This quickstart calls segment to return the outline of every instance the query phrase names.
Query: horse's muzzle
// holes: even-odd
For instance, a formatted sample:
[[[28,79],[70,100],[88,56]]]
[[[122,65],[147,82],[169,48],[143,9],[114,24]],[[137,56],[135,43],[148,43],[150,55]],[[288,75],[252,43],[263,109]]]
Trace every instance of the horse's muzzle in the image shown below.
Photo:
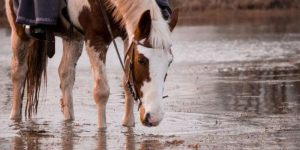
[[[160,122],[158,119],[154,119],[156,118],[149,113],[148,112],[145,116],[145,117],[142,123],[146,126],[149,127],[158,126]]]

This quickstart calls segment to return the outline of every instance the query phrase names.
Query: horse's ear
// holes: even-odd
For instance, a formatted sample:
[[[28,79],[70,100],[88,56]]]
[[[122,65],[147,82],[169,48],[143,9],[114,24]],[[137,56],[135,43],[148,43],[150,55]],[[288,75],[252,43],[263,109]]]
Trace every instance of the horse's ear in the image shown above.
[[[171,15],[169,25],[171,33],[172,32],[177,24],[178,20],[179,10],[177,7],[176,10],[175,8]]]
[[[135,40],[139,40],[138,41],[143,39],[149,37],[151,30],[151,26],[152,22],[151,21],[151,17],[150,10],[148,10],[144,12],[141,17],[138,24],[137,29],[136,29],[134,34],[135,36]]]

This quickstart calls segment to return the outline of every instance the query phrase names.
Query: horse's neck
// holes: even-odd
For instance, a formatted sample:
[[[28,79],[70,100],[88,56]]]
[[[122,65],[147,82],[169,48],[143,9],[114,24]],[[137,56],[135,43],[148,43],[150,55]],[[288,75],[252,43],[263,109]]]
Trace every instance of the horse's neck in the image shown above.
[[[125,27],[128,34],[130,40],[134,36],[134,32],[136,29],[138,23],[141,16],[146,10],[150,10],[151,14],[152,24],[151,35],[150,40],[152,40],[152,44],[157,45],[157,47],[162,47],[170,44],[170,32],[166,22],[163,18],[161,14],[160,8],[157,5],[155,0],[110,0],[115,7],[116,8],[114,13],[115,17],[122,21]]]
[[[115,6],[116,7],[115,12],[116,17],[121,20],[122,20],[123,25],[124,24],[127,31],[130,37],[134,32],[135,28],[137,25],[140,17],[144,10],[148,10],[147,9],[146,7],[137,7],[142,5],[142,3],[149,2],[149,0],[111,0]]]

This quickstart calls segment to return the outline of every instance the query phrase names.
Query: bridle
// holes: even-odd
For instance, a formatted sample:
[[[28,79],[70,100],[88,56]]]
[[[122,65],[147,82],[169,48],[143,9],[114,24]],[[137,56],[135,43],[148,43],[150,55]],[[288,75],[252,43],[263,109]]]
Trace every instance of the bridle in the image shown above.
[[[119,61],[122,67],[124,73],[126,76],[126,69],[124,65],[125,64],[128,57],[130,58],[128,63],[130,64],[126,66],[130,67],[129,68],[126,81],[126,85],[129,92],[136,102],[138,102],[138,111],[142,105],[141,97],[137,91],[137,88],[135,83],[134,68],[134,59],[135,49],[137,45],[140,45],[147,48],[153,48],[147,41],[146,39],[144,43],[141,43],[133,38],[132,37],[132,41],[129,46],[125,53],[124,60],[124,64],[123,62],[113,35],[111,27],[107,14],[103,5],[103,0],[97,1],[99,4],[101,8],[101,11],[103,15],[105,22],[111,38],[117,54],[118,56]],[[167,96],[163,96],[163,98],[169,97]],[[131,51],[131,55],[130,57],[130,53]]]
[[[126,85],[131,95],[134,99],[136,101],[139,103],[138,106],[138,111],[142,105],[141,97],[137,91],[137,88],[135,83],[134,66],[134,61],[135,47],[138,45],[143,45],[141,44],[135,40],[133,40],[125,53],[124,62],[125,65],[126,63],[127,58],[129,58],[128,66],[127,64],[129,70],[128,71],[126,75],[126,68],[124,68],[124,73],[126,76]]]

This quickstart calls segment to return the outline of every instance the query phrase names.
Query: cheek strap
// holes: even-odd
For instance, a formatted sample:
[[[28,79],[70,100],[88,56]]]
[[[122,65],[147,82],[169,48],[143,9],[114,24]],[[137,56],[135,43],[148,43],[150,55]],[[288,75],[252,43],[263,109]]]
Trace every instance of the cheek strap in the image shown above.
[[[138,107],[138,111],[142,105],[142,102],[138,93],[137,92],[136,84],[134,83],[135,79],[134,74],[134,52],[135,52],[134,48],[136,47],[136,43],[138,42],[134,41],[130,44],[130,46],[126,52],[124,62],[125,60],[125,65],[126,63],[127,57],[129,57],[129,65],[127,65],[126,64],[126,68],[124,70],[125,76],[126,74],[126,70],[127,66],[129,70],[128,71],[126,84],[129,92],[136,102],[137,101],[139,103]],[[129,54],[129,53],[131,52],[131,58]]]

